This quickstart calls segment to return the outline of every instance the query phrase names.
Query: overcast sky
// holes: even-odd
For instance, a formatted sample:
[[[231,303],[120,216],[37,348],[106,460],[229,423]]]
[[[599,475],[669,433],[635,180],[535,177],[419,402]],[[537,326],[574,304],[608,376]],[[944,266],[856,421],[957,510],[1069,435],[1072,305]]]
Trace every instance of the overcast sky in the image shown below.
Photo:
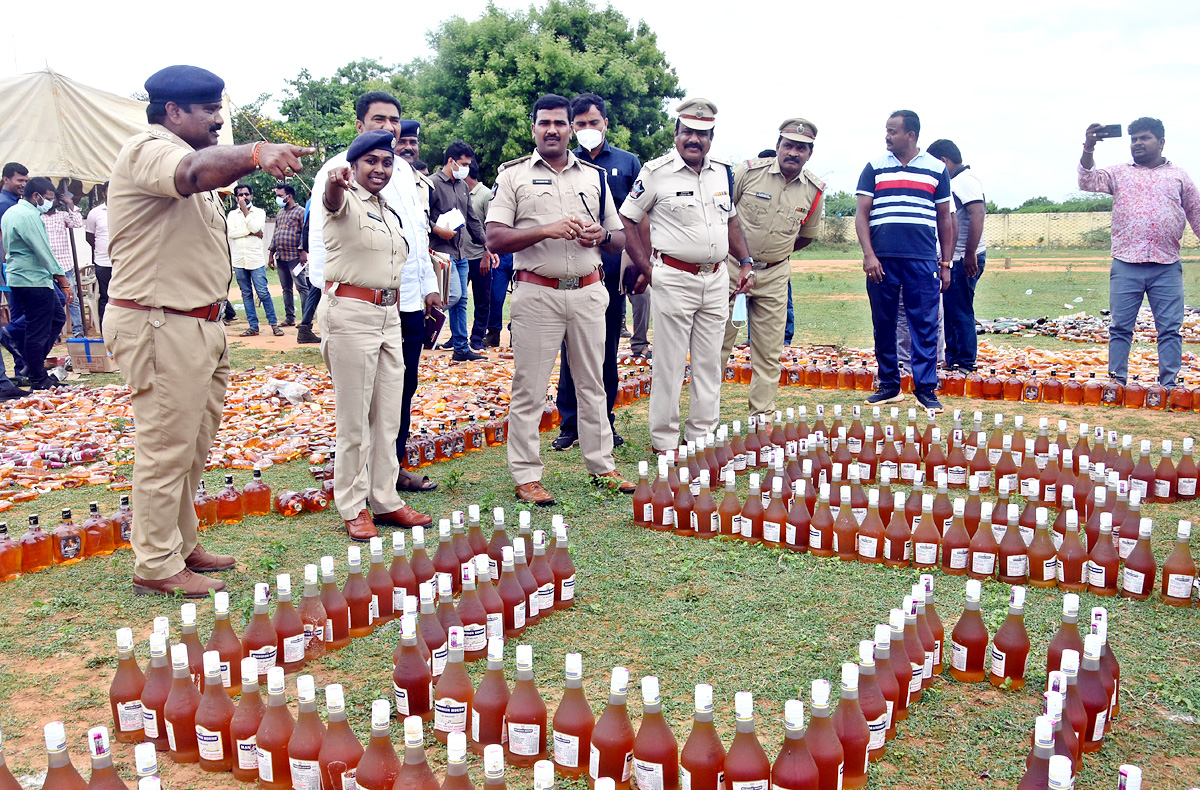
[[[1004,206],[1041,194],[1058,200],[1075,191],[1075,164],[1088,122],[1123,123],[1142,115],[1158,116],[1166,123],[1167,156],[1200,179],[1200,55],[1200,3],[1179,0],[1151,3],[1061,0],[1049,2],[818,3],[740,0],[714,15],[712,3],[614,0],[613,4],[632,20],[644,19],[655,32],[686,93],[715,101],[719,110],[714,154],[742,159],[774,144],[779,122],[797,115],[815,122],[820,134],[810,167],[834,189],[853,190],[865,161],[883,151],[883,126],[889,112],[906,107],[921,115],[923,144],[942,136],[954,140],[983,182],[989,198]],[[54,3],[7,3],[0,35],[0,77],[51,67],[68,77],[124,96],[140,90],[147,75],[172,62],[201,65],[223,76],[235,103],[247,103],[263,92],[282,95],[285,81],[304,68],[321,77],[350,61],[365,56],[396,64],[429,54],[425,35],[452,12],[473,20],[486,8],[483,0],[365,5],[301,1],[266,4],[212,0],[206,3],[101,4],[62,0]],[[1102,165],[1129,159],[1127,139],[1102,143],[1097,159]],[[391,31],[380,24],[387,7],[398,9]],[[526,3],[496,0],[504,8],[525,7]]]

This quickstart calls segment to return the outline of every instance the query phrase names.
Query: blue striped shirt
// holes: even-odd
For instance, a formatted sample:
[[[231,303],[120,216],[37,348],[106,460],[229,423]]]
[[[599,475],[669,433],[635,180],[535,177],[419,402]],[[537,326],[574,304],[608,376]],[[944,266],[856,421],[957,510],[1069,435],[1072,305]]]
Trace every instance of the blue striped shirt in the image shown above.
[[[871,244],[877,256],[937,260],[936,205],[949,202],[952,198],[950,179],[942,162],[922,151],[905,166],[891,151],[871,160],[864,169],[859,180],[856,194],[872,197],[873,203],[869,218]]]

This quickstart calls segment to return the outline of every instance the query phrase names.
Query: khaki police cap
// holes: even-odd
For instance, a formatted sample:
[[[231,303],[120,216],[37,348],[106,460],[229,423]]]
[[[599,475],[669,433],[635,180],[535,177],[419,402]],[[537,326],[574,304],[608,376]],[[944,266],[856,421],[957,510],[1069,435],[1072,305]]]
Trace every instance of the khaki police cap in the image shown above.
[[[814,124],[807,120],[802,118],[790,118],[782,123],[779,128],[780,134],[783,138],[798,142],[814,143],[817,135],[817,129]]]
[[[697,97],[685,99],[676,109],[679,120],[686,127],[698,130],[709,130],[715,126],[715,118],[717,111],[715,104],[707,99]]]

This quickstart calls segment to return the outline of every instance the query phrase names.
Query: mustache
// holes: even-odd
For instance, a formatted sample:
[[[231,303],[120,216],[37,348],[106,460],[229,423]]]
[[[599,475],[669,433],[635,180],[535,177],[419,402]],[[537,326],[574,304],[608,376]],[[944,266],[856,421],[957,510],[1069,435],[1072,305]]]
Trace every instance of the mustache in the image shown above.
[[[219,132],[222,127],[223,129],[223,124],[216,124],[211,126],[209,131],[214,133]]]
[[[702,147],[697,143],[685,143],[684,147],[690,149],[701,149]]]

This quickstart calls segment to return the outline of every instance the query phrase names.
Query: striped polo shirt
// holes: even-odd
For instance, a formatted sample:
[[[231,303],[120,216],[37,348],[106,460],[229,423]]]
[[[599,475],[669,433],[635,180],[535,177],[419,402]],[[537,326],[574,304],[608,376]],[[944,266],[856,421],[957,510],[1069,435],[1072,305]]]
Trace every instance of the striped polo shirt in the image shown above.
[[[952,198],[950,179],[942,161],[920,151],[906,166],[890,151],[868,162],[860,177],[856,193],[873,198],[869,221],[872,248],[877,256],[937,260],[939,256],[936,239],[936,204],[949,202]]]

